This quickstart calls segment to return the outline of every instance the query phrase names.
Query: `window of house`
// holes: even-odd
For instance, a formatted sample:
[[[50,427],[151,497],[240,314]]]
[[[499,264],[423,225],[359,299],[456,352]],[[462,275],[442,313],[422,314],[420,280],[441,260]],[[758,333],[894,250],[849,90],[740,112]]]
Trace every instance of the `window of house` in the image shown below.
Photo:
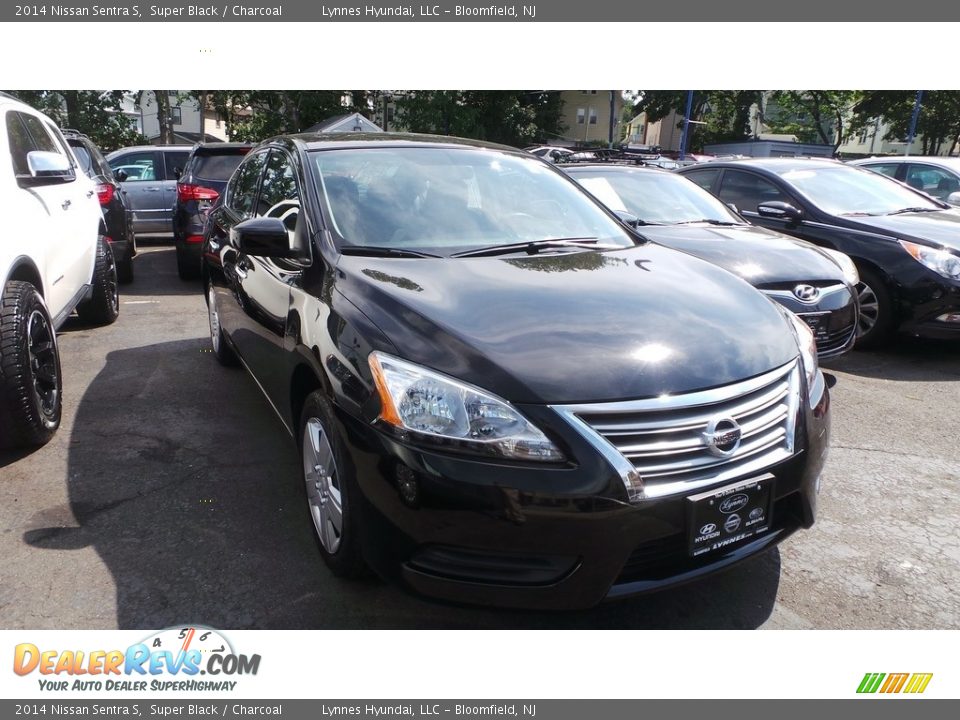
[[[589,117],[589,124],[593,125],[597,125],[597,112],[594,108],[590,108]]]
[[[584,124],[585,120],[585,108],[577,108],[577,124]]]
[[[182,124],[182,112],[180,106],[170,107],[169,121],[173,124]]]

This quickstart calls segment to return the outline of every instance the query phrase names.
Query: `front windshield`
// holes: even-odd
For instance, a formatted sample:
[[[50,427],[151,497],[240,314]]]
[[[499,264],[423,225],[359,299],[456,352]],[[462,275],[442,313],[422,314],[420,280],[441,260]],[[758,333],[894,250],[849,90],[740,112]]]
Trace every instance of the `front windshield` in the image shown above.
[[[609,171],[598,169],[594,171],[577,171],[571,175],[586,189],[613,211],[625,211],[636,216],[645,223],[672,224],[702,221],[706,222],[743,223],[743,221],[712,195],[685,177],[657,171],[632,170],[628,171]]]
[[[882,175],[865,170],[842,165],[830,165],[822,167],[796,168],[780,172],[780,177],[822,210],[830,214],[851,216],[864,215],[883,215],[911,208],[922,211],[942,209],[939,204]]]
[[[595,239],[598,245],[634,246],[630,235],[578,188],[540,160],[473,148],[400,147],[316,151],[312,155],[319,187],[332,229],[347,246],[390,248],[444,255],[482,248],[559,239]]]

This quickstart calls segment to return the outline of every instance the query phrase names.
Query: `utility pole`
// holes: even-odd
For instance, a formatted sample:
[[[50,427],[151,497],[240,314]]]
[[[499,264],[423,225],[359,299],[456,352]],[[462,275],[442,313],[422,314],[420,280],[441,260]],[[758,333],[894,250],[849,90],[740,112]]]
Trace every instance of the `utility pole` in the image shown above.
[[[915,139],[916,129],[921,108],[923,95],[923,91],[918,89],[916,96],[915,102],[911,118],[908,137],[904,154],[907,157],[910,153],[910,149]]]
[[[688,89],[685,114],[679,156],[679,160],[683,161],[685,157],[689,134],[690,118],[692,110],[693,91]]]

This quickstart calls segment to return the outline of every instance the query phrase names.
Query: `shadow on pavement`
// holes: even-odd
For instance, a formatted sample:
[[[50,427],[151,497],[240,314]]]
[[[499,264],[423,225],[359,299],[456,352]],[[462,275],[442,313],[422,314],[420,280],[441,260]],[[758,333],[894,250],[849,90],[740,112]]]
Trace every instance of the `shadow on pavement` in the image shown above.
[[[929,340],[905,336],[893,337],[888,346],[880,350],[863,351],[855,350],[839,358],[825,361],[823,365],[825,369],[834,370],[868,378],[902,381],[939,382],[960,379],[960,342]]]
[[[124,309],[122,304],[125,299],[134,299],[145,296],[182,295],[201,295],[202,288],[199,280],[185,281],[180,279],[177,272],[176,249],[171,245],[141,248],[134,260],[134,279],[132,283],[120,285],[121,313]]]
[[[206,337],[114,351],[80,400],[69,448],[68,469],[69,505],[77,527],[64,527],[51,522],[57,508],[44,509],[23,539],[35,548],[63,551],[93,546],[112,574],[116,589],[117,625],[122,628],[161,628],[187,622],[230,628],[755,628],[768,619],[775,604],[780,576],[780,555],[775,549],[721,574],[673,590],[576,613],[535,613],[457,607],[428,603],[378,581],[352,582],[334,578],[321,563],[301,490],[296,448],[246,373],[220,367],[209,353]]]

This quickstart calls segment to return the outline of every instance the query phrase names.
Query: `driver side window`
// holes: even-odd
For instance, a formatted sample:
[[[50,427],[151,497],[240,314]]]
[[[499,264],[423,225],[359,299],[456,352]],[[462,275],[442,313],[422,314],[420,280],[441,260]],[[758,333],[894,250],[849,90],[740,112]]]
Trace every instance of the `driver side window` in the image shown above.
[[[760,203],[771,201],[779,201],[791,203],[791,199],[771,182],[763,177],[742,171],[729,169],[724,172],[718,196],[724,202],[733,204],[741,211],[752,213],[757,213],[757,208]]]
[[[230,182],[226,204],[242,220],[252,218],[261,172],[266,161],[267,152],[260,152],[251,155],[238,167]]]

